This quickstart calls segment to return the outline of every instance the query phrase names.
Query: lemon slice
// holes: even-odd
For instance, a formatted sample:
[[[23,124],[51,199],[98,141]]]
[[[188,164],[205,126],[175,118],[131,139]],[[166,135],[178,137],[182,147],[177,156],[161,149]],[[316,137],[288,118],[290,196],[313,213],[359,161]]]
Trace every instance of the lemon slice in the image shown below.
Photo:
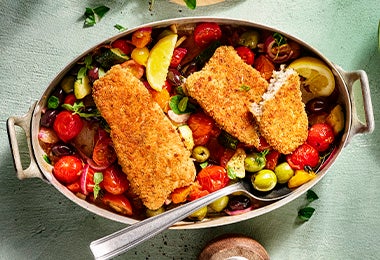
[[[303,57],[298,59],[297,59],[290,64],[289,63],[289,67],[294,69],[301,76],[305,79],[304,83],[308,88],[308,90],[312,93],[314,97],[317,96],[328,96],[334,91],[335,85],[335,81],[334,76],[332,72],[328,66],[320,60],[316,58],[312,57]]]
[[[161,39],[154,45],[149,54],[146,66],[146,76],[149,83],[152,88],[158,91],[161,91],[166,79],[170,63],[177,40],[178,36],[177,34],[169,34]]]

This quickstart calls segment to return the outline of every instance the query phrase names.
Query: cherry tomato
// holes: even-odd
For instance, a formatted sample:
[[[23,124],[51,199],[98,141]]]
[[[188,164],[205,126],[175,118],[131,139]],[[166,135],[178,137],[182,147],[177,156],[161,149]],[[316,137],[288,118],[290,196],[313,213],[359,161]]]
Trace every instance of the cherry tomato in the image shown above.
[[[103,172],[103,180],[101,183],[102,188],[103,188],[108,192],[114,195],[119,195],[123,193],[128,189],[129,185],[129,183],[126,176],[117,165],[114,164],[110,166]]]
[[[129,55],[132,51],[133,47],[129,44],[127,40],[123,39],[117,39],[111,44],[113,48],[117,48],[123,52],[124,54]]]
[[[187,197],[188,202],[189,201],[192,201],[207,195],[209,194],[209,191],[205,190],[204,190],[199,186],[194,185],[194,186],[191,191]]]
[[[136,46],[137,48],[141,48],[145,47],[148,43],[150,43],[152,39],[151,36],[152,31],[152,27],[145,27],[147,28],[143,28],[139,29],[132,34],[132,44]]]
[[[254,63],[254,55],[253,51],[249,48],[245,46],[240,46],[236,48],[236,50],[238,54],[246,64],[251,65]]]
[[[179,47],[178,47],[174,49],[173,55],[170,63],[170,67],[173,68],[177,68],[178,66],[181,62],[184,57],[187,53],[187,49]]]
[[[265,156],[266,160],[266,164],[265,168],[274,171],[275,167],[277,166],[278,160],[280,156],[280,154],[279,152],[275,150],[272,150]]]
[[[312,125],[308,133],[307,143],[314,147],[318,152],[326,151],[334,141],[334,132],[332,128],[329,124],[325,123],[319,123]]]
[[[286,159],[289,164],[293,169],[298,170],[303,170],[305,166],[309,166],[313,168],[314,167],[318,165],[319,161],[319,154],[317,150],[313,147],[310,145],[306,143],[305,143],[300,146],[292,153],[286,156]]]
[[[64,100],[64,104],[74,105],[75,101],[77,100],[74,94],[72,93],[71,93],[67,95]]]
[[[105,204],[117,212],[122,214],[125,215],[131,215],[133,214],[132,207],[128,199],[123,195],[116,195],[109,193],[105,193],[102,198],[103,203]]]
[[[70,156],[64,156],[59,159],[54,165],[53,172],[54,176],[61,182],[68,184],[72,183],[79,179],[80,176],[82,171],[83,167],[82,161],[78,158],[74,156],[68,155]]]
[[[269,80],[272,76],[273,70],[275,70],[275,66],[272,61],[270,61],[265,55],[261,55],[257,57],[254,62],[254,66],[266,80]]]
[[[221,167],[226,168],[226,166],[228,162],[232,157],[235,153],[235,151],[233,149],[227,148],[224,151],[224,152],[220,159],[220,166],[223,166]]]
[[[100,137],[96,142],[94,148],[92,157],[93,161],[99,166],[102,167],[107,167],[109,166],[116,161],[117,158],[116,153],[113,147],[112,139],[108,136],[103,136],[105,137]]]
[[[203,190],[206,190],[211,193],[224,187],[229,183],[229,180],[226,169],[220,166],[216,165],[209,165],[201,170],[198,174],[196,179],[197,179]]]
[[[222,33],[221,29],[218,24],[210,22],[206,22],[197,25],[194,31],[194,38],[195,42],[197,45],[202,47],[207,45],[212,42],[220,39],[222,35]]]
[[[80,180],[78,180],[74,182],[67,185],[66,186],[71,192],[76,193],[81,192]]]
[[[262,136],[260,136],[259,141],[259,147],[256,149],[260,152],[265,151],[263,150],[271,149],[271,147],[264,137]]]
[[[222,158],[226,149],[226,148],[219,143],[216,137],[211,136],[206,146],[210,152],[210,156],[209,159],[214,162],[220,164]]]
[[[77,136],[80,132],[83,126],[83,124],[82,120],[79,115],[78,115],[66,110],[64,110],[58,114],[54,122],[53,127],[53,128],[58,136],[62,141],[66,142],[72,139]]]
[[[205,114],[203,113],[193,113],[189,118],[187,122],[189,126],[192,131],[195,146],[201,145],[205,145],[208,141],[210,139],[211,133],[215,124],[213,119]]]

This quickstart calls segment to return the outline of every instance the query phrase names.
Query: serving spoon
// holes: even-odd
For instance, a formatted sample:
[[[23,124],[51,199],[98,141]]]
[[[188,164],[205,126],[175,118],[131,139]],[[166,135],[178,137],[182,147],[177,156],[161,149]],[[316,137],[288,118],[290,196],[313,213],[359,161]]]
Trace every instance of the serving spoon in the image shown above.
[[[165,230],[177,222],[185,218],[191,214],[221,197],[234,193],[239,192],[243,193],[252,199],[257,201],[268,202],[279,199],[290,194],[290,189],[279,190],[277,194],[273,194],[268,197],[268,194],[261,196],[254,195],[251,191],[251,185],[249,179],[241,179],[240,181],[218,190],[198,199],[175,208],[153,217],[151,217],[97,240],[91,242],[90,247],[95,259],[109,259],[125,252]]]

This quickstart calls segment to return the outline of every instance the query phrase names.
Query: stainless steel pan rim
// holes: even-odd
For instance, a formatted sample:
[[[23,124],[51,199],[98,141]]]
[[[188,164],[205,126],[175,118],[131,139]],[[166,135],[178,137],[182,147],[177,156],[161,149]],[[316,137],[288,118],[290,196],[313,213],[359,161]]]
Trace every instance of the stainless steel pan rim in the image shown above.
[[[127,224],[132,224],[137,222],[137,220],[114,213],[89,203],[78,197],[57,181],[52,174],[52,166],[43,159],[44,152],[39,144],[37,134],[39,130],[39,124],[42,110],[46,104],[47,98],[51,93],[57,84],[69,70],[77,62],[99,46],[127,35],[140,28],[149,26],[154,27],[164,27],[173,24],[191,24],[208,21],[223,24],[245,26],[272,31],[276,31],[293,40],[299,43],[321,59],[331,68],[336,79],[336,84],[339,89],[340,95],[340,102],[344,104],[346,121],[345,122],[345,131],[339,144],[335,152],[325,166],[323,170],[319,172],[316,178],[297,189],[289,196],[260,208],[241,215],[233,216],[228,216],[196,222],[179,222],[171,228],[176,229],[190,229],[212,227],[234,223],[262,215],[280,207],[299,197],[319,182],[324,176],[342,150],[356,134],[367,133],[371,133],[374,129],[374,120],[367,75],[364,71],[360,71],[347,72],[332,63],[317,50],[301,40],[274,28],[264,25],[245,20],[213,17],[189,17],[183,18],[170,19],[146,24],[127,30],[96,45],[76,58],[63,69],[51,82],[39,101],[36,102],[30,109],[28,113],[20,117],[15,116],[8,119],[7,124],[8,134],[18,179],[37,177],[51,184],[69,199],[84,208],[93,213],[108,219]],[[24,129],[26,135],[31,161],[29,166],[25,169],[22,168],[17,139],[15,132],[15,125]],[[353,96],[353,86],[355,81],[360,81],[361,90],[363,97],[363,103],[365,114],[365,123],[361,122],[358,117]]]

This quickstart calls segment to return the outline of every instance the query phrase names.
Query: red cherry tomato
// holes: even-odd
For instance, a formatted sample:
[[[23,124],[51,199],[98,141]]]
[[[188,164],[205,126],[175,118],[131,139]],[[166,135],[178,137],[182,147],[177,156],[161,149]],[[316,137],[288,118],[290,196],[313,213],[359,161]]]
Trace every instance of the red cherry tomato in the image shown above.
[[[148,43],[150,43],[152,39],[151,36],[152,31],[152,27],[146,27],[148,28],[143,28],[139,29],[132,34],[132,44],[136,46],[137,48],[141,48],[145,47]]]
[[[307,143],[314,147],[318,152],[326,151],[334,141],[334,132],[332,128],[329,124],[325,123],[317,123],[313,125],[312,125],[308,133]]]
[[[187,197],[188,202],[189,201],[192,201],[207,195],[210,193],[206,190],[202,190],[202,188],[198,186],[194,186],[191,191]]]
[[[123,52],[124,54],[129,55],[132,51],[133,47],[129,44],[127,40],[123,39],[117,39],[111,44],[113,48],[117,48]]]
[[[66,142],[72,139],[78,135],[82,129],[83,125],[82,119],[81,119],[79,115],[78,115],[66,110],[64,110],[58,114],[54,122],[53,127],[55,131],[58,136],[62,141]]]
[[[222,33],[221,29],[218,24],[210,22],[206,22],[204,23],[198,24],[194,30],[194,40],[197,45],[201,47],[205,46],[212,42],[220,39],[222,35]]]
[[[76,193],[81,192],[80,181],[81,180],[78,180],[74,182],[67,185],[66,186],[71,192]]]
[[[319,154],[317,150],[313,147],[310,145],[306,143],[305,143],[300,146],[292,153],[288,155],[287,155],[286,159],[289,164],[293,169],[298,170],[303,170],[305,166],[309,166],[313,168],[314,167],[318,165],[319,161]]]
[[[119,167],[114,164],[110,166],[103,172],[103,180],[101,183],[102,188],[103,188],[110,193],[114,195],[119,195],[123,193],[128,189],[129,185],[129,183],[125,174],[121,171],[120,167]]]
[[[224,151],[224,152],[220,159],[220,166],[223,166],[221,167],[226,168],[226,166],[228,162],[232,157],[235,153],[235,151],[233,149],[227,148]]]
[[[236,48],[236,50],[238,54],[241,58],[246,64],[251,65],[254,63],[254,55],[253,51],[249,48],[245,46],[240,46]]]
[[[187,49],[179,47],[177,48],[175,48],[173,54],[170,64],[170,67],[173,68],[177,68],[178,66],[181,62],[184,57],[187,53]]]
[[[264,137],[260,136],[259,141],[259,147],[257,148],[259,152],[260,151],[261,152],[268,149],[271,149],[271,147],[268,143]]]
[[[75,101],[77,100],[74,94],[72,93],[71,93],[67,95],[64,100],[64,104],[74,105]]]
[[[280,158],[280,154],[279,152],[275,150],[272,150],[265,156],[266,160],[266,164],[265,168],[274,171],[275,168],[278,162],[279,156]]]
[[[95,163],[99,166],[102,167],[107,167],[109,166],[117,160],[117,156],[115,151],[113,147],[113,143],[111,138],[108,136],[102,136],[96,141],[93,152],[92,158]]]
[[[79,179],[80,176],[82,171],[83,167],[82,161],[78,158],[70,155],[71,156],[64,156],[59,159],[54,165],[53,172],[54,176],[61,182],[68,184],[72,183]]]
[[[195,145],[205,145],[208,141],[210,139],[211,133],[215,124],[213,119],[205,114],[203,113],[193,113],[189,118],[187,122],[189,126],[192,131],[194,142]]]
[[[131,215],[133,214],[132,207],[128,199],[123,195],[114,195],[109,193],[105,193],[102,198],[103,203],[105,204],[117,212],[122,214],[125,215]]]
[[[203,190],[206,190],[211,193],[224,187],[229,183],[229,180],[226,169],[220,166],[216,165],[209,165],[201,170],[198,174],[196,179],[197,179]]]

